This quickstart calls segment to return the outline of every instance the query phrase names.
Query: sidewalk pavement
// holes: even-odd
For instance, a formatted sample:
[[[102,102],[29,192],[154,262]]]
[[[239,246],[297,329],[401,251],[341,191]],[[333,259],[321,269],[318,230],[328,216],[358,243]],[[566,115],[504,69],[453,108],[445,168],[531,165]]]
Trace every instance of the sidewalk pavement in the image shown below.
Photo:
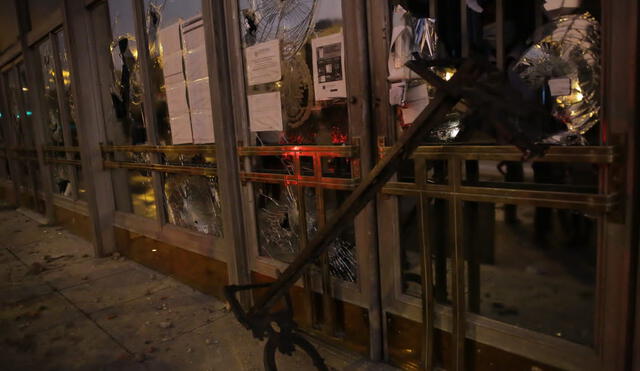
[[[175,280],[121,257],[93,259],[89,243],[68,233],[60,227],[44,227],[14,210],[0,211],[0,370],[262,370],[262,342],[255,339],[227,311],[223,302],[199,292]],[[320,352],[330,367],[337,370],[395,370],[390,366],[370,362],[358,356],[317,343]],[[296,352],[293,357],[278,355],[277,360],[280,370],[314,370],[310,360],[301,352]]]

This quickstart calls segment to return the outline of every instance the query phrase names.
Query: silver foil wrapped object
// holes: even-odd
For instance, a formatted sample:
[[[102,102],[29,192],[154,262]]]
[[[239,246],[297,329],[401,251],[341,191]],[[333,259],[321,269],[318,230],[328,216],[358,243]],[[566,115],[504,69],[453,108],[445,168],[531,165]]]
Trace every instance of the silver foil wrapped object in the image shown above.
[[[552,115],[566,125],[569,132],[576,134],[583,134],[598,123],[601,102],[599,93],[600,85],[600,25],[589,13],[562,16],[558,17],[549,24],[543,26],[540,39],[530,48],[526,52],[514,66],[514,71],[530,88],[548,91],[546,85],[550,80],[561,79],[569,79],[567,86],[568,91],[545,99],[551,99]]]

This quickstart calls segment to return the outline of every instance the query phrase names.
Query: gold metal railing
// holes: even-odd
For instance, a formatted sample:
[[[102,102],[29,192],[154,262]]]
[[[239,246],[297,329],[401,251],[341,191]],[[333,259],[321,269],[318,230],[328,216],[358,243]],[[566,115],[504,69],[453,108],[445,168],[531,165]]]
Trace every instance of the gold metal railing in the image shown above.
[[[480,160],[500,162],[504,161],[517,162],[522,160],[522,153],[514,146],[479,146],[449,145],[447,146],[421,146],[413,154],[416,178],[411,182],[389,182],[383,189],[383,193],[392,195],[413,196],[425,195],[429,197],[453,200],[514,204],[581,210],[587,212],[611,212],[619,200],[618,194],[614,192],[603,193],[597,186],[587,187],[568,185],[554,185],[519,182],[495,182],[475,180],[465,180],[462,171],[464,161],[473,160]],[[618,156],[613,146],[557,147],[549,148],[543,157],[532,159],[533,162],[575,163],[588,163],[596,165],[605,165],[613,163]],[[429,161],[442,161],[446,163],[446,184],[432,184],[427,182],[424,174]]]
[[[154,171],[168,173],[207,176],[217,176],[217,168],[214,164],[216,159],[216,145],[210,145],[133,145],[107,146],[103,145],[101,148],[103,155],[103,167],[113,169],[125,169]],[[148,153],[196,155],[197,154],[206,155],[208,161],[213,161],[213,163],[202,164],[204,166],[195,166],[192,164],[183,165],[165,164],[150,162],[139,162],[114,160],[113,156],[118,153]],[[150,157],[149,161],[154,161]]]
[[[271,183],[275,184],[298,185],[306,187],[317,187],[326,189],[345,190],[352,190],[356,188],[360,180],[359,172],[359,145],[354,145],[289,145],[285,146],[247,146],[238,148],[238,152],[241,157],[249,157],[255,159],[262,157],[272,157],[277,156],[289,158],[293,165],[289,174],[273,170],[256,168],[252,171],[241,171],[241,181],[246,182]],[[328,176],[323,173],[323,162],[324,158],[341,158],[348,159],[350,168],[350,177],[340,177]],[[312,174],[305,174],[301,167],[301,157],[310,157],[313,165]]]
[[[80,159],[76,160],[71,158],[73,153],[80,154],[80,147],[76,146],[72,147],[62,146],[43,146],[44,157],[45,163],[50,164],[73,165],[71,166],[82,167]],[[64,153],[64,158],[54,155],[57,153]]]

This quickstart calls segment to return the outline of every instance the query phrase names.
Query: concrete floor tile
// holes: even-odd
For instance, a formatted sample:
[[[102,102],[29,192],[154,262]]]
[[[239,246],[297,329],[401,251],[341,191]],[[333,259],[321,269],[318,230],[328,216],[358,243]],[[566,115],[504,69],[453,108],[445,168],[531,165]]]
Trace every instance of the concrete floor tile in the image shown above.
[[[24,282],[18,285],[4,285],[0,286],[0,303],[7,304],[14,304],[40,296],[51,293],[52,291],[50,287],[44,283],[36,281],[31,281],[27,282]]]
[[[185,334],[157,348],[153,353],[149,354],[149,360],[145,362],[151,370],[201,370],[205,371],[216,370],[263,370],[263,348],[265,343],[252,337],[251,332],[242,327],[230,313],[212,323]],[[355,371],[392,371],[397,369],[387,365],[371,362],[356,355],[347,355],[336,351],[322,344],[313,342],[329,367],[334,370]],[[295,351],[292,356],[277,354],[275,358],[280,371],[315,370],[310,358],[301,351]]]
[[[49,228],[41,227],[36,222],[20,222],[19,219],[6,223],[0,228],[0,235],[3,236],[2,244],[11,247],[16,247],[25,245],[40,241],[47,241],[53,239],[55,236],[49,232]]]
[[[42,227],[14,212],[0,210],[0,296],[0,370],[102,370],[109,371],[220,370],[261,371],[264,343],[253,338],[251,332],[242,327],[231,314],[225,311],[223,302],[195,290],[167,276],[127,260],[94,259],[89,244],[57,228]],[[354,371],[393,370],[388,366],[369,362],[356,355],[351,356],[318,343],[318,349],[330,367],[337,370]],[[296,352],[293,357],[277,355],[279,370],[314,370],[311,362],[303,352]],[[52,257],[66,256],[59,259],[44,259],[45,255]],[[34,270],[34,265],[46,270]]]
[[[0,333],[4,335],[25,333],[34,334],[53,327],[61,323],[70,321],[84,315],[58,293],[50,293],[23,301],[19,303],[4,304],[0,305]]]
[[[205,371],[216,370],[262,370],[262,343],[252,338],[251,333],[238,324],[230,313],[212,323],[159,346],[157,350],[149,355],[150,360],[146,362],[151,370],[201,370]]]
[[[27,245],[13,246],[9,248],[18,258],[28,264],[36,262],[41,263],[49,262],[56,263],[60,260],[64,262],[77,262],[91,257],[92,251],[90,244],[83,240],[76,238],[65,236],[56,236],[49,240],[41,240]]]
[[[169,340],[214,321],[226,314],[219,304],[219,300],[203,295],[195,295],[176,288],[171,287],[140,298],[93,313],[91,317],[115,338],[129,349],[135,352],[144,352],[151,347],[158,347]]]
[[[129,301],[144,296],[148,293],[152,293],[174,285],[173,280],[163,279],[151,279],[149,275],[135,269],[129,269],[122,271],[115,275],[105,277],[66,289],[61,290],[62,293],[84,311],[87,313],[91,313]]]
[[[25,300],[52,292],[51,288],[42,280],[30,271],[30,268],[17,261],[14,261],[0,265],[0,304],[9,304],[18,303]]]
[[[62,259],[47,265],[47,270],[40,274],[41,278],[55,288],[61,290],[106,277],[122,273],[133,268],[134,263],[127,261],[119,261],[108,258],[87,258],[79,261],[75,260],[67,261],[67,259]]]
[[[5,346],[0,351],[0,357],[3,361],[3,370],[22,370],[26,369],[39,370],[100,370],[122,358],[128,358],[128,353],[92,322],[83,317],[61,324],[37,334],[28,334],[4,339]],[[31,368],[23,368],[27,365]]]

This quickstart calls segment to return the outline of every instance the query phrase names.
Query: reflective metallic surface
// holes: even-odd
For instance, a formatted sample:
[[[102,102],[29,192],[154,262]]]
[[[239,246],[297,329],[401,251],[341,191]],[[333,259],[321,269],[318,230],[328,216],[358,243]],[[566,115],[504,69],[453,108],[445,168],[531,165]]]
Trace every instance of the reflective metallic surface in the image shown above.
[[[564,123],[571,133],[584,134],[599,121],[600,99],[600,27],[598,22],[588,13],[558,17],[551,23],[542,28],[542,37],[525,53],[514,67],[514,71],[533,89],[542,89],[543,102],[550,101],[553,116]],[[545,96],[549,93],[545,86],[550,79],[565,78],[570,79],[570,94],[552,97]]]

